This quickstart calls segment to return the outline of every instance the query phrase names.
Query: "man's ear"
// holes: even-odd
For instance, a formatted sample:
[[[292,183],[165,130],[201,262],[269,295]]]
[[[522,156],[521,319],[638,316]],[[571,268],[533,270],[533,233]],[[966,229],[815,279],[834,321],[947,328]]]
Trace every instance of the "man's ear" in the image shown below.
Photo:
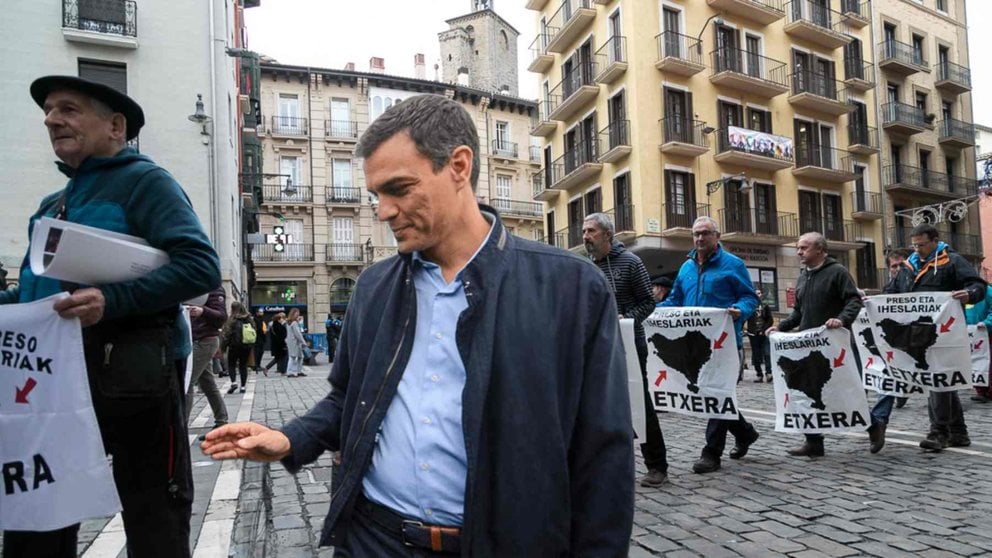
[[[115,113],[110,117],[111,125],[111,136],[113,139],[118,140],[123,143],[126,142],[126,119],[124,115],[120,113]]]
[[[462,145],[455,148],[452,152],[449,159],[449,165],[454,179],[459,183],[463,183],[471,186],[471,177],[473,166],[473,161],[474,153],[470,147]]]

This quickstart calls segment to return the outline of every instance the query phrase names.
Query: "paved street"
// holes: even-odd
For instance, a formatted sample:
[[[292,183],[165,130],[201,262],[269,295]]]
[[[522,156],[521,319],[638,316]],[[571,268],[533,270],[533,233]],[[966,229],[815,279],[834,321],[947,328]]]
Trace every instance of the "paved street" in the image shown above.
[[[802,441],[800,436],[774,433],[770,384],[753,384],[749,376],[741,386],[741,405],[762,436],[743,461],[723,460],[723,469],[710,475],[695,475],[689,470],[702,445],[704,421],[671,414],[661,416],[668,445],[671,483],[660,490],[638,488],[631,556],[762,556],[788,556],[810,558],[825,556],[972,556],[987,553],[989,516],[992,512],[992,432],[992,404],[979,405],[963,398],[974,445],[937,454],[923,454],[917,445],[927,425],[925,402],[918,398],[894,413],[887,447],[875,457],[867,453],[867,436],[858,434],[827,436],[827,457],[815,460],[786,457],[785,449]],[[316,542],[329,499],[330,459],[326,456],[294,478],[277,465],[215,463],[206,459],[194,444],[194,472],[197,490],[192,537],[196,557],[251,556],[300,557],[331,555],[330,549],[316,550]],[[312,368],[306,379],[253,375],[247,394],[226,396],[231,416],[279,425],[302,412],[326,393],[327,364]],[[79,549],[85,558],[124,557],[119,518],[84,523]],[[195,418],[191,435],[204,432],[213,421],[202,397],[198,397],[192,414]]]

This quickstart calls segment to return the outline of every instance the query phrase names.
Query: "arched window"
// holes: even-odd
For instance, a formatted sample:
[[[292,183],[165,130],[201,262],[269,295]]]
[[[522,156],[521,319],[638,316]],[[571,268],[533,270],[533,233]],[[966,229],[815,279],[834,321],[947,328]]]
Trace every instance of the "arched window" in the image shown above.
[[[350,300],[355,284],[353,279],[346,277],[340,277],[332,283],[330,291],[330,309],[332,313],[342,312],[347,306]]]
[[[508,49],[509,47],[509,41],[508,36],[505,30],[500,30],[500,38],[502,42],[504,49]]]

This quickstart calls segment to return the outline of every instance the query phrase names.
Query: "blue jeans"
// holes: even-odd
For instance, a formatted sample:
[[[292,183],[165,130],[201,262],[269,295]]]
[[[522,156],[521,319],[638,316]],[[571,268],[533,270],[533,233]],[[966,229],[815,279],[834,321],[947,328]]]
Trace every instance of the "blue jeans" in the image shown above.
[[[887,425],[891,414],[896,397],[892,395],[883,395],[879,394],[876,403],[870,411],[872,424],[878,424]]]

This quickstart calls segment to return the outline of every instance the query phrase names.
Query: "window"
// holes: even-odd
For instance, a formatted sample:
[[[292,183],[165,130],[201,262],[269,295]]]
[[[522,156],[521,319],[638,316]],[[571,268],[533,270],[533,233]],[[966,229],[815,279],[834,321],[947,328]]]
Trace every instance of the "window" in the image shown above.
[[[752,130],[768,133],[772,133],[772,124],[771,113],[767,111],[758,108],[748,107],[747,111],[748,119],[748,128]]]
[[[761,183],[755,183],[754,188],[755,220],[755,232],[759,234],[774,235],[778,235],[778,218],[775,194],[775,187],[773,184]]]
[[[353,229],[353,219],[346,217],[335,217],[331,219],[331,245],[328,251],[328,259],[331,261],[361,261],[362,255],[360,251],[355,249],[360,245],[354,244]]]
[[[499,33],[501,41],[501,43],[504,49],[508,49],[509,47],[509,41],[508,36],[505,30],[500,30]]]
[[[303,242],[304,238],[304,222],[300,219],[286,219],[283,224],[285,232],[289,238],[289,243],[285,245],[284,256],[284,261],[307,261],[306,247]]]
[[[496,142],[493,154],[510,157],[514,157],[515,155],[511,139],[509,122],[501,121],[495,121],[495,130]]]
[[[583,199],[580,197],[569,202],[567,207],[568,215],[568,234],[567,239],[569,248],[576,246],[582,243],[582,233],[581,231],[584,220],[585,214],[583,206]]]
[[[927,113],[927,94],[923,92],[917,91],[915,94],[915,105],[925,116]]]
[[[740,192],[741,183],[739,180],[727,181],[723,188],[724,201],[723,218],[724,233],[735,232],[753,232],[751,224],[751,215],[750,198],[748,194]]]
[[[874,242],[869,241],[865,241],[865,245],[856,251],[857,274],[858,286],[864,289],[879,289],[885,286],[879,283],[879,274],[877,271],[877,267]]]
[[[280,157],[280,174],[278,186],[279,186],[279,200],[284,201],[298,201],[302,199],[302,195],[299,188],[301,183],[300,170],[300,157]]]
[[[498,174],[496,177],[496,182],[495,195],[496,199],[506,200],[510,200],[511,198],[512,177],[508,175]],[[497,206],[497,209],[505,210],[507,208],[501,208]]]
[[[839,241],[844,240],[843,227],[843,220],[841,208],[841,198],[839,195],[827,194],[822,194],[823,212],[823,221],[824,227],[823,234],[829,240],[835,240]]]
[[[601,191],[598,187],[597,189],[587,192],[584,197],[586,214],[601,212],[603,210],[602,205],[602,195]]]
[[[350,120],[350,105],[348,99],[336,98],[332,98],[330,102],[330,124],[328,132],[331,137],[355,137],[358,131],[354,129]]]
[[[122,93],[127,94],[127,78],[126,65],[116,63],[97,61],[80,60],[78,62],[78,69],[79,77],[85,79],[106,85]]]
[[[873,201],[869,200],[867,184],[867,169],[864,165],[854,164],[854,171],[856,175],[855,186],[855,212],[865,212],[869,211],[876,212],[880,211],[880,207],[875,207]]]
[[[556,246],[555,226],[555,215],[554,211],[550,211],[546,213],[545,220],[547,224],[547,232],[546,236],[548,245]]]
[[[300,113],[298,96],[294,94],[278,94],[278,115],[276,125],[276,130],[281,133],[298,134],[303,133],[302,120],[299,116]]]
[[[105,33],[134,36],[134,13],[128,14],[128,7],[125,0],[78,0],[78,28],[82,30]]]
[[[664,178],[665,182],[665,195],[664,210],[666,222],[665,227],[669,229],[674,228],[690,228],[696,216],[695,192],[694,175],[682,171],[666,170]]]
[[[929,188],[930,186],[930,160],[931,152],[921,149],[919,152],[919,168],[923,186]]]
[[[630,178],[629,173],[624,173],[614,179],[614,190],[615,212],[614,217],[615,229],[619,231],[633,230],[632,200],[630,186]]]
[[[359,197],[357,190],[353,188],[352,169],[351,161],[347,159],[332,159],[332,189],[330,197],[330,201],[358,201]]]
[[[924,48],[923,36],[913,34],[912,39],[912,43],[914,63],[921,65],[925,65]]]
[[[355,286],[355,280],[346,277],[342,277],[337,279],[332,283],[330,291],[331,312],[341,312],[347,305],[350,299]]]
[[[948,12],[947,7],[947,0],[936,0],[936,9],[939,11],[946,13]]]
[[[798,191],[799,211],[800,234],[811,232],[822,232],[822,225],[819,195],[815,192],[802,190]]]

